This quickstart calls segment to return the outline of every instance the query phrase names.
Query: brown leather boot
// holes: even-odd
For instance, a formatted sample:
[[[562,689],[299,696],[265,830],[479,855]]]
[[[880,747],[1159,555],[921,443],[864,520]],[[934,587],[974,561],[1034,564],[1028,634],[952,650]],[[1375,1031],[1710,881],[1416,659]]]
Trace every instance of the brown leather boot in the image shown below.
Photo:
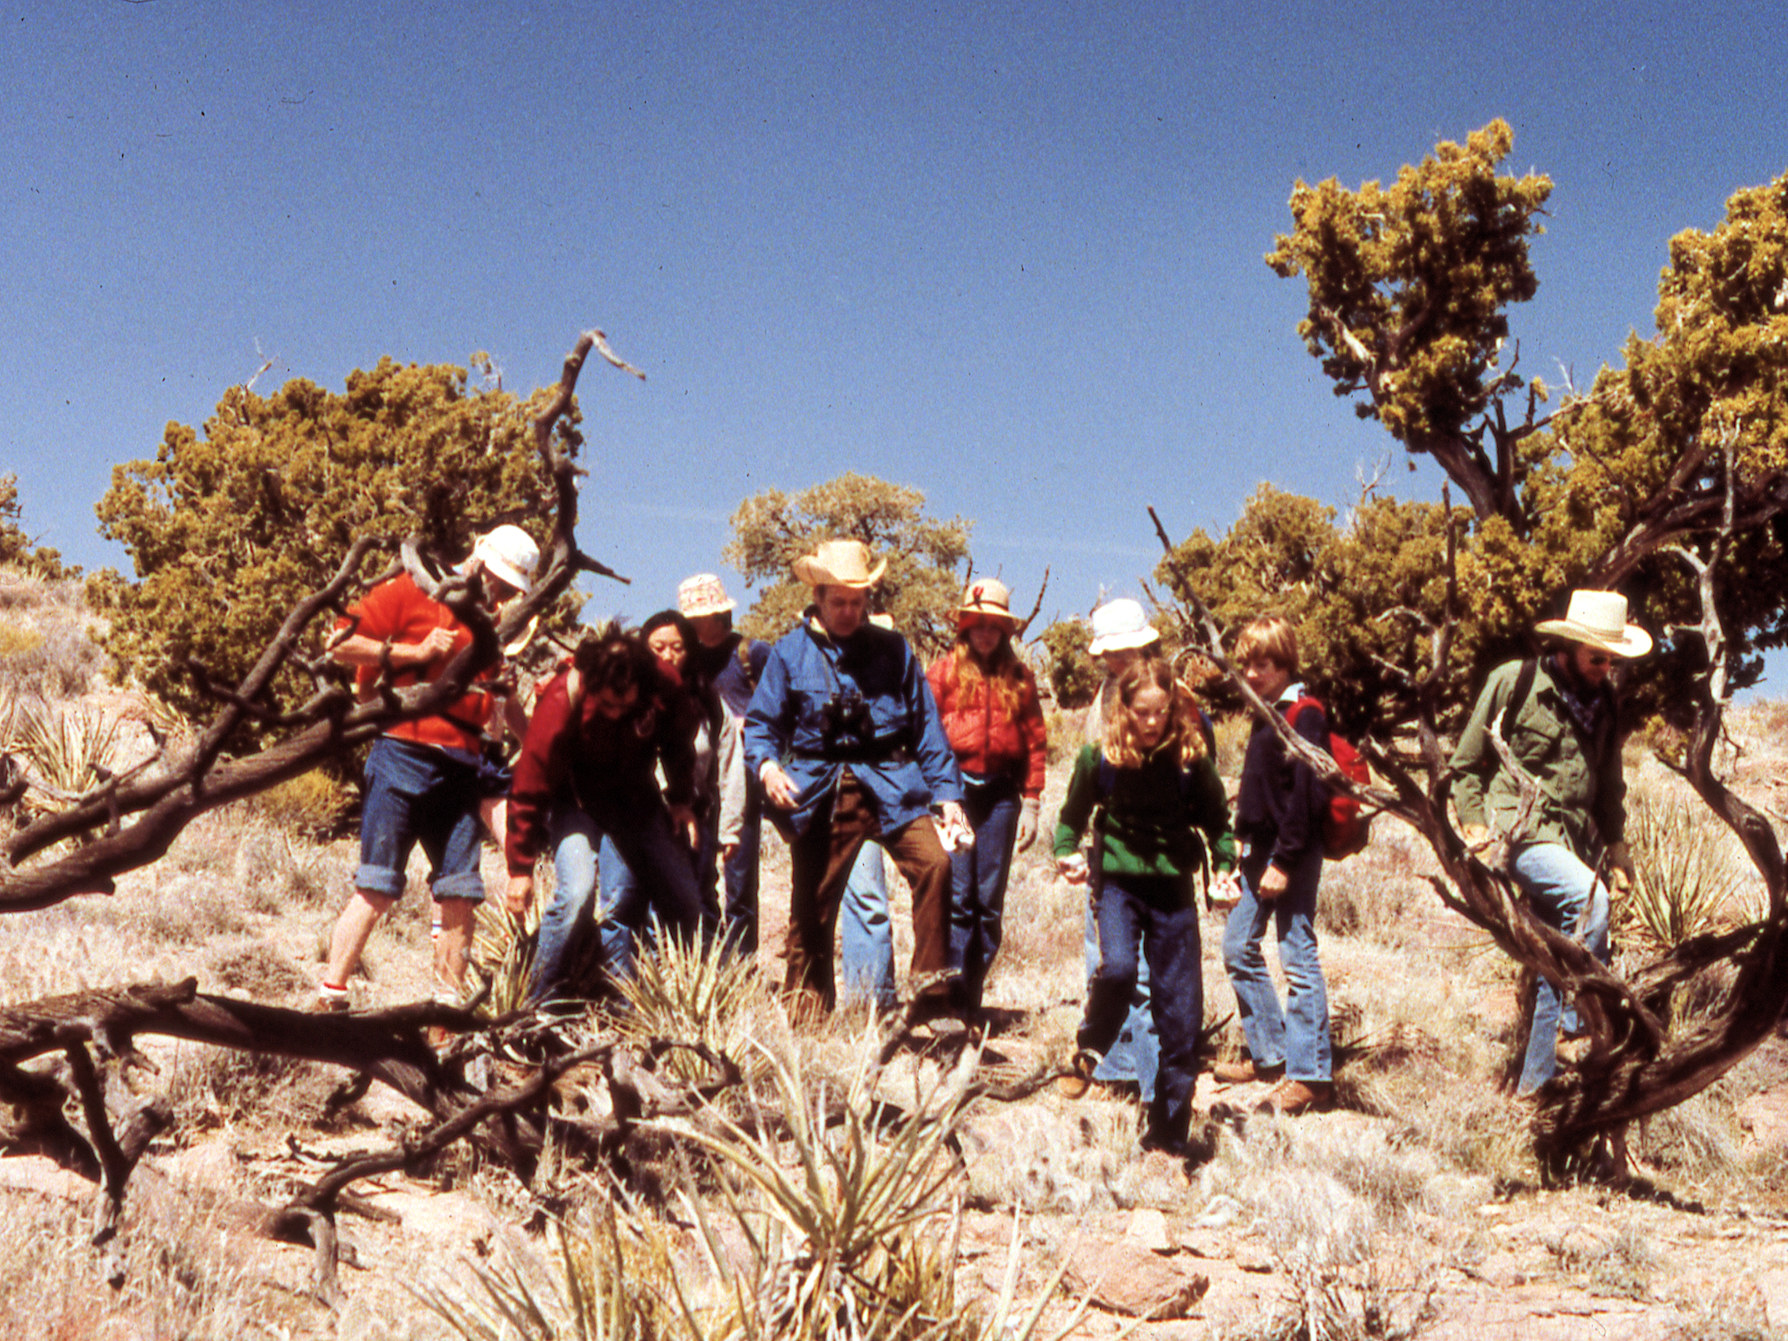
[[[1294,1116],[1307,1112],[1327,1110],[1333,1104],[1333,1086],[1331,1082],[1305,1081],[1284,1078],[1256,1107],[1256,1111],[1262,1113],[1276,1112],[1285,1116]]]
[[[1244,1057],[1237,1061],[1219,1062],[1212,1067],[1212,1075],[1221,1084],[1241,1084],[1263,1081],[1276,1082],[1284,1076],[1285,1062],[1264,1066],[1258,1066],[1251,1057]]]
[[[1076,1052],[1070,1062],[1070,1069],[1068,1073],[1057,1078],[1054,1087],[1064,1098],[1075,1100],[1085,1097],[1094,1086],[1094,1074],[1100,1059],[1097,1054],[1083,1049]]]

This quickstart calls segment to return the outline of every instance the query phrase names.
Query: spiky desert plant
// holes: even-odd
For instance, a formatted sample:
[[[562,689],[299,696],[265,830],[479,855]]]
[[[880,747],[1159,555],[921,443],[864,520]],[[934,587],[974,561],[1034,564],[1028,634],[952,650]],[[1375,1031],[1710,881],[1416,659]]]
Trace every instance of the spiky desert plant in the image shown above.
[[[1629,799],[1626,831],[1634,860],[1636,878],[1624,908],[1627,915],[1646,935],[1664,947],[1673,948],[1686,939],[1714,928],[1725,917],[1736,921],[1741,911],[1745,870],[1734,854],[1727,829],[1707,822],[1705,812],[1679,796],[1637,792]]]
[[[519,923],[497,900],[487,900],[477,905],[470,956],[472,970],[490,986],[476,1012],[480,1018],[498,1019],[525,1007],[533,970],[541,903],[537,898]]]
[[[756,1017],[769,1003],[753,962],[738,955],[731,940],[717,937],[706,942],[689,940],[661,931],[654,945],[641,947],[635,957],[632,974],[615,983],[626,1008],[617,1013],[616,1027],[623,1037],[633,1041],[661,1040],[702,1046],[743,1066],[762,1053],[748,1046],[757,1033]],[[672,1074],[688,1081],[706,1076],[707,1066],[696,1053],[678,1050],[667,1061]]]
[[[474,1286],[421,1287],[417,1295],[467,1341],[860,1341],[1033,1341],[1063,1275],[1059,1270],[1038,1295],[1020,1303],[1017,1289],[1029,1242],[1018,1219],[999,1296],[981,1309],[958,1305],[954,1275],[961,1202],[950,1194],[960,1178],[951,1146],[961,1118],[961,1091],[915,1094],[906,1113],[877,1103],[881,1070],[866,1056],[847,1082],[811,1082],[798,1063],[764,1049],[747,1116],[735,1121],[712,1109],[695,1119],[667,1119],[648,1124],[706,1156],[702,1170],[685,1167],[678,1193],[684,1223],[693,1223],[700,1262],[691,1263],[677,1231],[630,1199],[597,1194],[578,1230],[552,1225],[549,1252],[536,1255],[510,1241],[497,1264],[468,1263]],[[1088,1299],[1048,1339],[1058,1341],[1082,1324]]]
[[[549,1252],[544,1262],[531,1258],[506,1241],[504,1254],[494,1265],[472,1264],[473,1291],[427,1284],[411,1288],[416,1297],[467,1341],[655,1341],[675,1334],[681,1320],[666,1304],[662,1285],[669,1275],[669,1248],[661,1231],[623,1234],[613,1203],[591,1207],[576,1229],[557,1221],[548,1226]]]
[[[101,784],[115,770],[118,722],[100,712],[77,706],[64,708],[41,702],[24,706],[10,727],[14,750],[25,760],[32,783],[23,801],[28,812],[36,815],[57,810]]]
[[[678,1284],[678,1297],[692,1334],[728,1341],[817,1341],[842,1335],[867,1341],[962,1338],[979,1335],[978,1317],[957,1307],[954,1289],[954,1249],[958,1222],[948,1192],[960,1175],[948,1145],[961,1111],[959,1099],[921,1100],[910,1113],[894,1117],[876,1100],[877,1068],[866,1058],[845,1085],[807,1082],[797,1061],[764,1051],[768,1095],[753,1094],[754,1119],[747,1125],[715,1112],[710,1123],[676,1123],[679,1134],[709,1155],[719,1178],[719,1195],[711,1202],[687,1184],[680,1195],[696,1224],[719,1289],[705,1299]],[[745,1263],[725,1250],[713,1207],[745,1232]]]

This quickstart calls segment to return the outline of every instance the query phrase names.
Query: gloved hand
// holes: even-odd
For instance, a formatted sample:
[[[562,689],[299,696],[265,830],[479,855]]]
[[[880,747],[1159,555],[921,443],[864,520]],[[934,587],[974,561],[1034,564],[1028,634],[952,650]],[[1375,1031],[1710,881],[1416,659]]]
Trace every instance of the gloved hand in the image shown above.
[[[1077,851],[1066,856],[1056,857],[1056,864],[1059,875],[1072,884],[1086,884],[1090,878],[1090,869],[1086,857]]]
[[[1040,799],[1036,797],[1025,797],[1022,802],[1020,815],[1018,820],[1015,843],[1015,851],[1021,853],[1027,850],[1034,842],[1037,836],[1039,825]]]
[[[1609,872],[1609,883],[1611,894],[1624,895],[1630,891],[1634,878],[1634,868],[1628,844],[1623,840],[1609,845],[1606,855]]]

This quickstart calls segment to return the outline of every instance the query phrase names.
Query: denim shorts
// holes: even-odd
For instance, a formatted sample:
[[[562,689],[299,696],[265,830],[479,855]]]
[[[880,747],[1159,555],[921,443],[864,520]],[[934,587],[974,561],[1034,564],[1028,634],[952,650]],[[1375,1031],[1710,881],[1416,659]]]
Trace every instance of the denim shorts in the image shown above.
[[[420,842],[431,866],[430,887],[435,899],[481,900],[486,896],[480,866],[482,847],[478,816],[480,793],[477,767],[436,748],[384,736],[374,744],[365,769],[366,792],[361,825],[361,856],[355,879],[358,889],[392,898],[401,897],[406,883],[406,866],[413,847]]]

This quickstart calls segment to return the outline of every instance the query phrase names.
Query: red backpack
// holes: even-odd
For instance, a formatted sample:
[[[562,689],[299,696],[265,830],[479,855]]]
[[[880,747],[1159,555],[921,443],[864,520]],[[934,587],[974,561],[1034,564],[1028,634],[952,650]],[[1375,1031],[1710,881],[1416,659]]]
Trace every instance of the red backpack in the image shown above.
[[[1344,790],[1331,787],[1322,825],[1323,854],[1327,860],[1340,860],[1364,850],[1369,841],[1370,817],[1364,814],[1361,801]],[[1362,786],[1370,783],[1370,770],[1359,750],[1346,738],[1331,730],[1324,742],[1337,767],[1348,780]],[[1308,705],[1324,710],[1319,700],[1303,694],[1287,709],[1287,721],[1295,723],[1298,714]]]

